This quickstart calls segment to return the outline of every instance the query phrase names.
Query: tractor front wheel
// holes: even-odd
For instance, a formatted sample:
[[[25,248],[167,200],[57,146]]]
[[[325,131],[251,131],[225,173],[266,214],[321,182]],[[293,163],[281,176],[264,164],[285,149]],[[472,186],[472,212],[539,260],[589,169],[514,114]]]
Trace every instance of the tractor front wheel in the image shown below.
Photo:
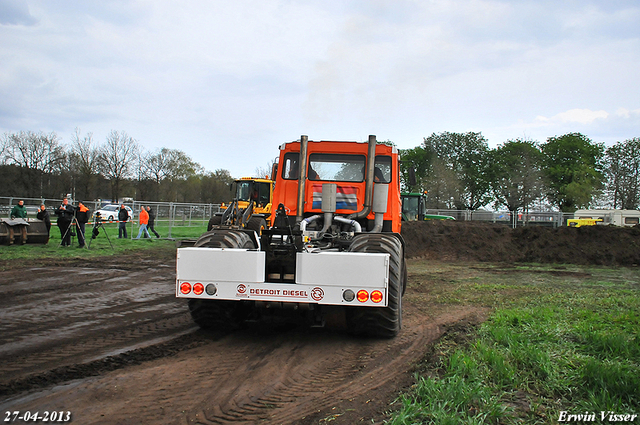
[[[387,294],[388,302],[387,307],[348,307],[346,311],[347,325],[350,332],[356,335],[389,338],[396,336],[402,327],[402,300],[405,268],[403,250],[400,240],[393,235],[381,233],[367,233],[355,236],[348,250],[350,252],[373,253],[388,253],[390,257],[389,268],[389,281]]]
[[[208,222],[207,231],[211,231],[215,225],[216,226],[217,226],[221,224],[222,216],[212,216],[209,220]]]
[[[266,228],[267,228],[266,220],[264,218],[260,217],[251,217],[247,223],[246,228],[256,231],[256,232],[260,237],[262,235],[262,231]]]

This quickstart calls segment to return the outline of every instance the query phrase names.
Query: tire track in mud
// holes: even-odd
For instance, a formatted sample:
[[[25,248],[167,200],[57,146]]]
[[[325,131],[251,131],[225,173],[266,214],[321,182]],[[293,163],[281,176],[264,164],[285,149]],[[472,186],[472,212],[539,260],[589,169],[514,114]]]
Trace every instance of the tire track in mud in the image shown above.
[[[175,298],[175,273],[171,265],[163,264],[159,260],[141,267],[104,269],[97,267],[34,267],[0,272],[0,347],[0,394],[7,396],[22,391],[63,382],[71,375],[75,379],[95,375],[91,363],[99,370],[104,370],[101,360],[111,356],[110,365],[127,364],[126,359],[113,358],[121,353],[164,342],[196,330],[184,302]]]
[[[18,382],[25,381],[32,381],[40,375],[47,374],[50,370],[80,363],[89,363],[105,357],[112,356],[147,345],[151,345],[163,339],[176,337],[188,332],[197,331],[188,312],[160,319],[151,323],[146,323],[132,328],[115,331],[95,337],[84,337],[79,341],[42,350],[32,351],[22,355],[2,357],[2,365],[0,369],[0,395],[4,385],[25,387]],[[55,383],[50,376],[49,383]]]
[[[481,313],[481,309],[468,308],[431,317],[408,304],[406,308],[404,329],[396,338],[389,340],[357,339],[334,331],[296,329],[292,330],[272,329],[262,326],[224,336],[196,332],[198,344],[169,358],[161,358],[111,372],[104,376],[80,381],[65,389],[56,389],[30,395],[29,400],[14,400],[9,407],[13,410],[72,410],[75,420],[82,424],[123,423],[199,424],[314,423],[331,414],[336,406],[345,411],[350,403],[365,402],[380,396],[384,389],[398,392],[393,381],[408,372],[427,352],[428,348],[444,331],[444,326]]]
[[[224,405],[217,407],[212,411],[202,410],[195,414],[188,416],[188,423],[205,424],[249,424],[258,422],[277,423],[291,423],[302,420],[309,412],[319,412],[327,410],[341,400],[354,398],[385,385],[393,378],[409,369],[410,365],[420,359],[426,346],[437,339],[443,332],[436,322],[426,324],[414,323],[409,329],[405,328],[394,340],[353,340],[333,352],[333,358],[326,358],[323,363],[299,361],[304,367],[294,366],[289,372],[294,374],[261,393],[255,393],[248,397],[233,398]],[[462,319],[464,315],[447,318],[454,321]]]

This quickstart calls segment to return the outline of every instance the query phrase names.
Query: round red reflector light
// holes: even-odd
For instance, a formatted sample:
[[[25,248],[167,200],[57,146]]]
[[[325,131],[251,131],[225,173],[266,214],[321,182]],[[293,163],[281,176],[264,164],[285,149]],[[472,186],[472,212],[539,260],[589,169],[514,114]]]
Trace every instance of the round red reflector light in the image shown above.
[[[193,291],[195,295],[201,295],[204,291],[204,285],[200,283],[197,283],[193,285]]]
[[[382,301],[383,295],[381,291],[376,290],[371,293],[371,300],[375,303],[379,303]]]
[[[358,301],[363,303],[367,301],[369,299],[369,295],[367,291],[365,290],[360,290],[359,292],[358,290],[357,297]]]
[[[181,293],[186,294],[190,293],[191,291],[191,287],[190,283],[186,282],[182,282],[184,283],[181,283],[180,288]]]

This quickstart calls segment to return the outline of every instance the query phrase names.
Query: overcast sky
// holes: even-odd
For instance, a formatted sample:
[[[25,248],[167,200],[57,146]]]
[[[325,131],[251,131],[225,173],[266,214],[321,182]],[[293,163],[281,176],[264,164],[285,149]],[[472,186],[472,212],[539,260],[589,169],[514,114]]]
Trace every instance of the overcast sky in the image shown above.
[[[640,136],[640,1],[577,1],[471,0],[360,0],[276,0],[192,1],[144,0],[99,1],[81,0],[0,0],[0,133],[24,131],[56,132],[66,145],[77,127],[102,144],[111,130],[125,131],[149,152],[163,147],[182,150],[207,170],[226,169],[235,177],[252,175],[278,155],[278,145],[307,134],[311,140],[367,140],[369,134],[395,142],[399,148],[413,148],[431,133],[481,131],[492,147],[518,137],[543,142],[549,137],[576,131],[606,145]]]

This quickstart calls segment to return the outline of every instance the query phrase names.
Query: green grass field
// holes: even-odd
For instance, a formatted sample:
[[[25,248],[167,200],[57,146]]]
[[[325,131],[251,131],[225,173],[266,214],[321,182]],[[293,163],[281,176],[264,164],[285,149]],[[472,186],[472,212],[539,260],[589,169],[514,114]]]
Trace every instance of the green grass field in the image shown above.
[[[640,423],[640,272],[637,268],[615,268],[575,266],[521,265],[514,267],[494,265],[431,264],[423,261],[412,261],[410,265],[410,288],[405,296],[416,301],[437,302],[439,306],[482,305],[491,307],[493,312],[470,341],[452,333],[442,339],[434,351],[438,355],[421,365],[416,385],[396,401],[389,424],[557,424],[561,414],[594,414],[595,423],[610,423],[601,419],[601,413],[638,414],[633,423]]]
[[[92,258],[111,255],[124,254],[132,250],[156,248],[162,246],[168,249],[175,248],[176,240],[181,239],[193,239],[198,237],[206,231],[206,225],[180,226],[171,226],[171,240],[166,239],[169,233],[169,226],[161,223],[156,229],[162,239],[156,239],[154,234],[152,239],[132,239],[138,236],[139,225],[127,225],[128,239],[118,239],[118,228],[116,223],[104,223],[104,230],[98,227],[99,233],[95,239],[91,238],[93,226],[88,224],[85,229],[87,240],[86,248],[82,249],[78,248],[77,237],[72,237],[72,247],[61,247],[61,234],[56,226],[52,226],[48,244],[32,244],[5,246],[0,246],[0,258],[4,260],[21,260],[28,259],[33,260],[41,258]]]

